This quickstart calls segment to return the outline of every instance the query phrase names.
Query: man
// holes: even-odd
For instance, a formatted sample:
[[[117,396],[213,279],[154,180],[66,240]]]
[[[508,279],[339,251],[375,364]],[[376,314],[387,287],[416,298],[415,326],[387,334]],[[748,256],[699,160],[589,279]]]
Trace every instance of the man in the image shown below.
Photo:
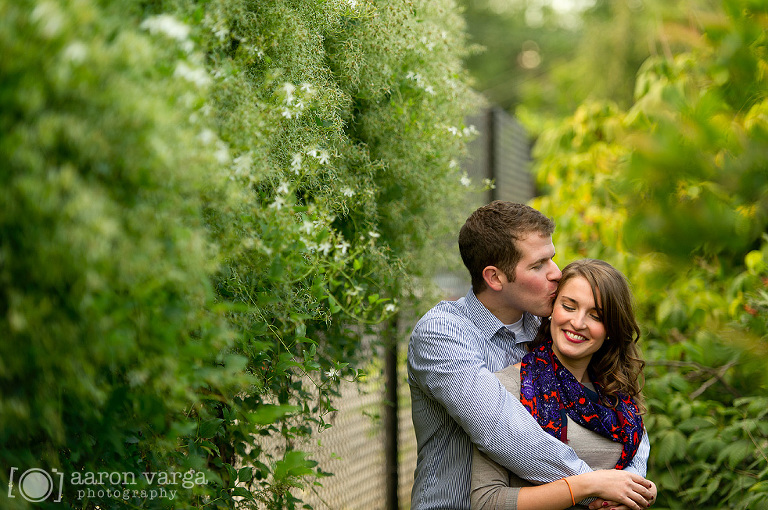
[[[505,390],[494,373],[521,360],[527,352],[526,343],[534,339],[541,317],[552,314],[553,300],[561,273],[553,258],[556,252],[552,240],[554,222],[529,206],[496,200],[478,209],[468,218],[459,235],[459,250],[472,279],[472,287],[466,296],[456,301],[443,301],[422,317],[413,330],[408,351],[408,375],[412,401],[412,417],[416,434],[418,454],[411,504],[412,510],[444,509],[469,510],[472,442],[495,461],[534,483],[545,483],[591,470],[570,447],[545,433],[519,401]],[[628,469],[644,477],[649,445],[646,433],[635,457]]]

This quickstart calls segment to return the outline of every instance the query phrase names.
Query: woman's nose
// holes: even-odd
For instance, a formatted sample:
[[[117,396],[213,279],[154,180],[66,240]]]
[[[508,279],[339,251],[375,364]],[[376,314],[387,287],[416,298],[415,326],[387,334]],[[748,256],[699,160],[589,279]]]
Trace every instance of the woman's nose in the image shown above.
[[[571,318],[571,322],[575,329],[584,329],[585,327],[585,314],[583,313],[577,313]]]

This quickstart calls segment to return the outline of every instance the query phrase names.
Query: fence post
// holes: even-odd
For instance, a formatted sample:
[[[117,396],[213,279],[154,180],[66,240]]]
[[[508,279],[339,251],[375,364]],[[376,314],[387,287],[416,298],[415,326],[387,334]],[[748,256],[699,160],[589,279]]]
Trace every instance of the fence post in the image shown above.
[[[388,321],[384,331],[384,358],[385,364],[384,368],[385,386],[383,422],[385,439],[385,510],[398,510],[399,472],[398,452],[399,438],[398,393],[398,372],[397,368],[398,360],[398,316],[397,314]]]
[[[495,107],[491,107],[486,110],[486,128],[487,138],[486,142],[487,158],[487,166],[486,170],[487,174],[487,178],[491,181],[495,181],[497,177],[497,127],[496,122]],[[489,190],[489,202],[493,201],[498,199],[498,190],[494,187]]]

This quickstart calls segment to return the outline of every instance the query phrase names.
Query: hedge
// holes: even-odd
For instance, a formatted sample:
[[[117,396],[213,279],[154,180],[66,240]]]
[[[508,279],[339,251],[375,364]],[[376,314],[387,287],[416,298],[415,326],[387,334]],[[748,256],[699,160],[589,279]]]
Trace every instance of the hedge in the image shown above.
[[[457,164],[471,129],[463,120],[479,104],[461,64],[466,45],[463,23],[452,1],[255,1],[1,0],[0,5],[0,159],[0,336],[0,483],[13,482],[3,508],[52,507],[58,495],[73,508],[156,508],[258,506],[286,508],[302,505],[290,491],[326,475],[301,448],[301,438],[326,427],[340,379],[359,377],[372,353],[365,340],[414,295],[416,278],[427,275],[439,258],[427,251],[433,239],[456,226],[456,203],[465,190]],[[32,504],[44,479],[29,469],[41,469],[52,478],[52,494],[40,504]],[[278,452],[263,450],[262,437],[281,438]]]

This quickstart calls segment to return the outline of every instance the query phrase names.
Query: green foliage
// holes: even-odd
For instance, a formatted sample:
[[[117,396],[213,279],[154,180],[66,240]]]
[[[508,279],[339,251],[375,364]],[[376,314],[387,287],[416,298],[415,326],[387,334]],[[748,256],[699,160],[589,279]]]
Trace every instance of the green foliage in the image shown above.
[[[340,379],[358,377],[371,355],[370,334],[412,294],[411,277],[428,273],[437,259],[424,249],[444,231],[455,231],[459,219],[445,213],[464,195],[454,162],[465,144],[463,119],[476,104],[460,63],[465,51],[463,25],[451,1],[190,1],[0,0],[0,156],[5,164],[0,179],[0,460],[23,471],[33,467],[65,473],[64,500],[74,508],[156,508],[257,506],[289,509],[303,504],[290,491],[327,475],[301,448],[305,437],[326,427]],[[125,473],[137,475],[136,484],[83,486],[72,480],[73,473]],[[196,473],[195,483],[165,485],[140,473]],[[178,490],[174,500],[140,493],[159,486]],[[139,491],[117,499],[103,492],[120,488]],[[28,507],[19,493],[2,508]],[[0,474],[4,486],[13,473]],[[79,494],[88,487],[103,493]]]
[[[767,300],[768,265],[768,177],[764,156],[768,151],[765,82],[768,54],[765,50],[768,13],[762,6],[736,0],[724,3],[724,10],[701,17],[699,44],[668,58],[649,58],[638,77],[635,104],[626,112],[609,103],[584,103],[573,116],[540,137],[535,148],[538,180],[548,193],[534,204],[558,221],[555,241],[562,264],[582,256],[605,258],[629,275],[645,330],[641,342],[647,360],[645,393],[649,408],[647,421],[652,447],[649,475],[659,486],[658,508],[765,508],[768,504],[768,430],[765,425],[768,351]]]

